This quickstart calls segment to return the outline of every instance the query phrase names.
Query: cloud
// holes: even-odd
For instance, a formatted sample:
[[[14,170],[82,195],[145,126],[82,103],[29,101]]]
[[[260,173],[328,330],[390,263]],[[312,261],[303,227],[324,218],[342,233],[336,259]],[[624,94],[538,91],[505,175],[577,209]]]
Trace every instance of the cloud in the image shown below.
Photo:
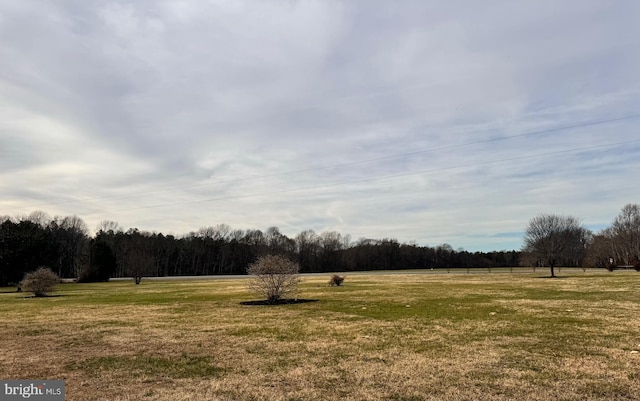
[[[126,226],[177,234],[224,222],[236,228],[266,228],[277,224],[289,236],[306,229],[335,230],[357,237],[391,237],[431,244],[445,243],[473,250],[519,248],[518,239],[497,234],[521,232],[529,219],[540,212],[575,214],[594,227],[608,224],[624,204],[637,202],[633,173],[638,167],[637,118],[556,130],[560,128],[639,114],[640,29],[635,20],[640,4],[587,1],[519,3],[406,2],[276,1],[261,2],[127,1],[50,3],[0,1],[0,192],[0,214],[27,214],[38,208],[53,214],[78,214],[92,227],[105,218]]]

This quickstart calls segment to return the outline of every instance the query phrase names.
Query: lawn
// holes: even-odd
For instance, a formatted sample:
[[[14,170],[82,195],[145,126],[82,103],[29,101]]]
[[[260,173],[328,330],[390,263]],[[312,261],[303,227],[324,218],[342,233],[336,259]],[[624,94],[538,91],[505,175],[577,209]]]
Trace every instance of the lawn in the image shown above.
[[[639,400],[640,392],[640,273],[628,271],[593,272],[563,271],[558,279],[541,278],[544,273],[348,275],[343,287],[327,287],[328,277],[304,277],[300,296],[317,302],[275,306],[246,306],[239,303],[257,298],[246,291],[244,280],[143,281],[139,287],[128,281],[93,284],[61,284],[54,298],[30,298],[12,288],[0,289],[1,336],[0,341],[0,379],[66,379],[67,400],[496,400]]]

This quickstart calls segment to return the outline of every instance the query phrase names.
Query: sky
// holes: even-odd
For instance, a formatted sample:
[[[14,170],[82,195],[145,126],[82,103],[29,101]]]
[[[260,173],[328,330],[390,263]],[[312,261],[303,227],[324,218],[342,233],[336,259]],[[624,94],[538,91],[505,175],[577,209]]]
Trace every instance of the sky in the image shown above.
[[[40,209],[52,216],[78,215],[94,233],[101,220],[115,221],[125,228],[179,235],[224,223],[235,229],[266,229],[274,225],[291,238],[303,230],[336,231],[356,238],[389,238],[431,246],[445,243],[472,251],[520,249],[528,220],[541,213],[573,215],[594,231],[608,226],[626,203],[640,203],[640,28],[640,2],[603,0],[533,1],[341,1],[337,0],[129,1],[28,1],[0,0],[0,215],[24,216]]]

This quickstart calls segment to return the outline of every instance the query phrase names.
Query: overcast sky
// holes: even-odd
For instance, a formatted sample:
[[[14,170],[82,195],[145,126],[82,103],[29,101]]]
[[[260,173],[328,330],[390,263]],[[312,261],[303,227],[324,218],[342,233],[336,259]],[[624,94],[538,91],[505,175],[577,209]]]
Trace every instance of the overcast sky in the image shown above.
[[[24,215],[40,209],[52,215],[82,217],[93,233],[100,220],[114,220],[124,227],[179,235],[224,222],[235,229],[265,229],[274,225],[291,237],[303,230],[338,231],[356,238],[394,238],[426,245],[449,244],[471,250],[519,249],[528,219],[540,213],[574,214],[595,231],[609,224],[625,204],[640,202],[640,1],[408,1],[239,1],[56,1],[0,0],[0,215]]]

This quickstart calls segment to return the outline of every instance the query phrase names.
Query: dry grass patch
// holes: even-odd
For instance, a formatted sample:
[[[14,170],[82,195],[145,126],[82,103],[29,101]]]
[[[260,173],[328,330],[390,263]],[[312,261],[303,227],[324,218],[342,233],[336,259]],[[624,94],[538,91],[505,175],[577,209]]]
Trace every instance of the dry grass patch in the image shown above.
[[[138,286],[128,282],[61,285],[60,298],[26,299],[16,294],[0,293],[0,311],[3,315],[4,330],[0,360],[0,377],[66,379],[69,400],[76,400],[408,400],[635,400],[640,392],[637,367],[640,362],[638,331],[640,275],[627,272],[606,274],[580,274],[559,280],[544,280],[525,274],[351,276],[344,286],[329,288],[324,277],[305,278],[301,284],[301,297],[320,300],[313,303],[270,307],[244,306],[239,303],[253,299],[242,280],[206,281],[147,281]]]

